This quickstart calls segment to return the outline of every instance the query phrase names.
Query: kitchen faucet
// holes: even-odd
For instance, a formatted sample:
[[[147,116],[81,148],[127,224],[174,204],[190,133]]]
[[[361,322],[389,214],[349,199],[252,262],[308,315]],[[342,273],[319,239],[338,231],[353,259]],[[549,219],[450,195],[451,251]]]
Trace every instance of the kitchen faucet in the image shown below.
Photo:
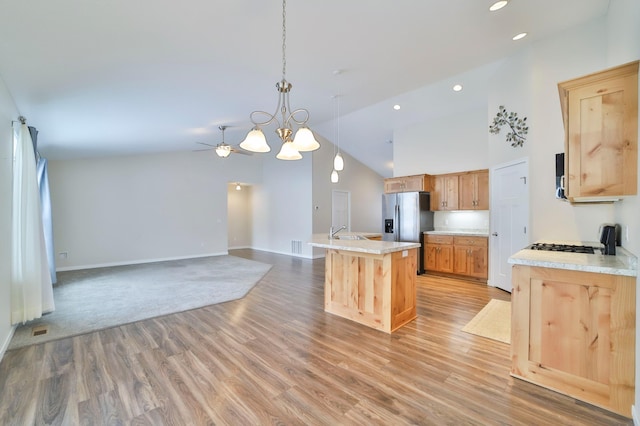
[[[330,227],[329,235],[329,239],[333,239],[334,236],[339,232],[344,229],[346,229],[346,225],[345,224],[337,230],[335,232],[333,226]]]

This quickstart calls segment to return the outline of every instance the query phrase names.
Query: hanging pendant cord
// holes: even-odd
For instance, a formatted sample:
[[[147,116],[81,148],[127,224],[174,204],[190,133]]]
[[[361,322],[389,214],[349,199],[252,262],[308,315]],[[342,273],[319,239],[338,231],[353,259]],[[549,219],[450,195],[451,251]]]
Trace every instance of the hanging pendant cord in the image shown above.
[[[285,81],[286,69],[286,0],[283,0],[282,21],[282,80]]]

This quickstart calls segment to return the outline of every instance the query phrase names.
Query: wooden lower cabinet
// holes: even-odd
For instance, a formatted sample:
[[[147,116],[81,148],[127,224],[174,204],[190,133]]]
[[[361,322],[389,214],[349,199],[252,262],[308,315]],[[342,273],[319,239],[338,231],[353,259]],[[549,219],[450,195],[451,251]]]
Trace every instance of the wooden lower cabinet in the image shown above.
[[[435,235],[426,235],[425,242],[425,249],[424,253],[425,259],[424,264],[427,271],[451,273],[453,272],[453,236]]]
[[[454,237],[454,256],[453,273],[457,274],[486,279],[488,278],[488,250],[487,246],[488,240],[484,237]]]
[[[635,397],[635,323],[636,278],[624,276],[520,265],[513,265],[511,352],[511,375],[628,417]]]
[[[488,279],[488,239],[485,237],[468,237],[445,235],[433,235],[427,234],[425,238],[425,271],[460,275],[482,279]]]

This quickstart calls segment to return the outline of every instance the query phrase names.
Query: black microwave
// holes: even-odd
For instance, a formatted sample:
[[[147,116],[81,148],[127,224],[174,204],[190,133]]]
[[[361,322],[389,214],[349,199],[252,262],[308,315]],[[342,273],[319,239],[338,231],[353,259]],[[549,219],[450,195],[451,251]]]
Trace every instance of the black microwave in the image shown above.
[[[565,153],[559,153],[555,154],[556,160],[555,168],[556,172],[556,188],[555,197],[558,199],[566,200],[564,183],[565,179],[564,174],[564,166],[565,164],[564,159]]]

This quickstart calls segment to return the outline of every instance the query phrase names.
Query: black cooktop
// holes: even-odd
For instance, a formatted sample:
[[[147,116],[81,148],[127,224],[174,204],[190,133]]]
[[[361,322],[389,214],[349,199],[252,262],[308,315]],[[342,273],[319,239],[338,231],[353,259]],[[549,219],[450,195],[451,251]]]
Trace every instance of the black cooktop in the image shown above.
[[[588,254],[594,254],[594,247],[590,246],[574,245],[565,244],[547,243],[533,243],[528,249],[535,250],[549,251],[564,252],[579,253]]]

